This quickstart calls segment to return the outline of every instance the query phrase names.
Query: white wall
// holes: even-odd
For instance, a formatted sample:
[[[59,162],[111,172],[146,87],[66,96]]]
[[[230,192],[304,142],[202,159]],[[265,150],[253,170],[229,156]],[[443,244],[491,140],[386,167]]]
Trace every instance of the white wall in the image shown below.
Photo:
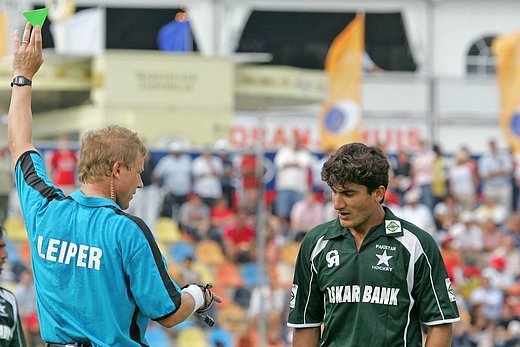
[[[435,75],[440,77],[453,76],[460,77],[465,75],[466,55],[474,41],[484,36],[490,36],[508,33],[520,29],[520,1],[491,0],[487,1],[469,1],[459,0],[457,1],[434,1],[434,20],[433,71]]]

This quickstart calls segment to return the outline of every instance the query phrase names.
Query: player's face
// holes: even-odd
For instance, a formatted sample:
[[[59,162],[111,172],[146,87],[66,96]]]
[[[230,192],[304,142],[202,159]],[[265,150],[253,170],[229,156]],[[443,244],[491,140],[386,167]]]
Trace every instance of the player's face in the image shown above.
[[[116,199],[119,206],[123,209],[127,209],[137,189],[143,187],[143,183],[141,178],[141,174],[144,170],[144,156],[139,155],[136,161],[133,166],[129,168],[121,167],[120,175],[119,179],[120,183],[119,188],[116,195]]]
[[[338,214],[340,224],[344,227],[360,233],[364,234],[370,230],[370,228],[382,222],[384,215],[380,202],[384,196],[385,189],[381,186],[370,194],[365,186],[352,183],[349,183],[343,186],[333,187],[332,192],[332,199],[334,207]]]
[[[4,239],[0,239],[0,274],[3,270],[3,266],[8,256],[8,251],[7,253],[6,245]]]

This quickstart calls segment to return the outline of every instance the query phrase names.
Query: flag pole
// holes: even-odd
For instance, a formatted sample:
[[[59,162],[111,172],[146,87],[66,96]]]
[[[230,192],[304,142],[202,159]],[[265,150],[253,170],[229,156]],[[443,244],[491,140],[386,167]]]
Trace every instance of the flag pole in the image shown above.
[[[257,113],[259,132],[256,145],[256,173],[258,185],[256,208],[256,246],[258,286],[260,292],[260,296],[263,300],[264,288],[266,284],[265,267],[265,227],[266,223],[265,202],[265,187],[263,179],[263,172],[265,156],[265,145],[264,141],[265,129],[264,111],[260,110]],[[266,346],[266,318],[265,305],[261,304],[259,308],[259,315],[257,323],[259,342],[260,347]]]

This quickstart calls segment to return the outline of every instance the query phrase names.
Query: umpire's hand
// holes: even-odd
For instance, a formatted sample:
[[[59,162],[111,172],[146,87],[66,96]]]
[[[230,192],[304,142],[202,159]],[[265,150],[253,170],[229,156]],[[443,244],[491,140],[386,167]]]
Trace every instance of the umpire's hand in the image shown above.
[[[13,71],[13,76],[23,76],[31,80],[43,63],[41,27],[37,26],[33,29],[32,25],[28,22],[25,26],[21,41],[20,40],[20,36],[18,30],[15,30],[14,35],[14,48]]]

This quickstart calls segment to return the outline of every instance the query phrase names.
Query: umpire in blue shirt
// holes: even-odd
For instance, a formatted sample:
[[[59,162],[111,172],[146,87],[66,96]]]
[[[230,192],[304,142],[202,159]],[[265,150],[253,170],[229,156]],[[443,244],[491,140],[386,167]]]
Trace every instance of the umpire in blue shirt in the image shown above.
[[[42,338],[48,347],[67,346],[147,346],[145,331],[150,319],[170,328],[183,321],[196,312],[203,315],[213,301],[221,302],[221,298],[211,292],[208,286],[192,284],[182,289],[169,277],[166,263],[148,226],[140,219],[124,212],[137,189],[143,186],[140,174],[144,170],[145,146],[136,133],[116,125],[89,132],[82,138],[78,171],[81,187],[68,197],[47,178],[44,161],[32,143],[32,120],[31,101],[32,79],[43,63],[41,28],[26,24],[22,37],[17,30],[14,34],[14,48],[12,94],[8,117],[8,141],[15,169],[15,179],[30,244]]]

